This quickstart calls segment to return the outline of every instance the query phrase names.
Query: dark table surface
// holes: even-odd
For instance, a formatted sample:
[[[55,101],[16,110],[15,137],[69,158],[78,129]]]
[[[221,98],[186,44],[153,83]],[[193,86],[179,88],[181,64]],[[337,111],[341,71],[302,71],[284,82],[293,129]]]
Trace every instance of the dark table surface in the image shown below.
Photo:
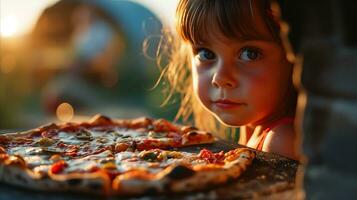
[[[44,199],[49,200],[58,200],[62,199],[75,200],[84,200],[101,199],[112,200],[116,199],[139,200],[161,200],[168,199],[172,200],[215,199],[247,199],[261,197],[265,199],[275,195],[288,192],[291,196],[294,187],[296,172],[299,165],[296,161],[285,158],[274,154],[262,152],[256,152],[257,155],[252,164],[242,176],[237,180],[221,186],[198,192],[181,194],[167,195],[151,195],[127,198],[119,197],[108,197],[62,192],[47,192],[31,190],[26,189],[5,184],[0,182],[0,200],[6,199],[13,200],[40,200]],[[208,145],[203,145],[192,147],[186,147],[180,150],[192,152],[197,152],[204,148],[217,152],[222,150],[226,151],[240,146],[226,141],[220,140],[217,143]],[[280,199],[280,197],[276,197],[275,199]]]

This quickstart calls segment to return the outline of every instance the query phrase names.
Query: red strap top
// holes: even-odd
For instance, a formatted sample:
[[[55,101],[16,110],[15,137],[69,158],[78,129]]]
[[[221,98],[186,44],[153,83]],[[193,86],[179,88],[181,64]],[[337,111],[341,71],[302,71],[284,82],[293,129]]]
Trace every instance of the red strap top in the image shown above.
[[[256,149],[261,151],[263,147],[264,142],[266,138],[266,137],[271,130],[277,126],[285,124],[289,124],[294,122],[294,118],[292,117],[284,117],[286,118],[282,118],[272,123],[269,127],[264,130],[262,134],[259,138],[259,142],[257,147]]]

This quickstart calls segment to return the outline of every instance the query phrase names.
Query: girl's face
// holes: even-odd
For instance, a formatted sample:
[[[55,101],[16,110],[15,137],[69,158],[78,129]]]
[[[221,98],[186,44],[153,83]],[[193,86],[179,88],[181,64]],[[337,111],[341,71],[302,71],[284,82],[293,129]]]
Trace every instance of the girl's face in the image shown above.
[[[285,52],[278,42],[264,38],[240,39],[229,39],[219,34],[209,34],[204,42],[198,45],[192,45],[192,71],[194,90],[204,107],[217,117],[223,123],[231,126],[252,125],[261,125],[281,116],[288,97],[287,96],[291,83],[291,78],[292,68],[286,59]],[[261,35],[269,34],[261,23],[257,23],[258,31],[261,31]]]

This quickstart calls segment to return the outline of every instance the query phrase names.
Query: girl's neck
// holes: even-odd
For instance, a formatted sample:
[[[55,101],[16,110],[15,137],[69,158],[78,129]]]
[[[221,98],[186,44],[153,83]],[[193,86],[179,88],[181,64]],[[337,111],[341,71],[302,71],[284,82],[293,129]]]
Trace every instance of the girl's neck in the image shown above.
[[[286,89],[285,98],[282,98],[282,101],[272,114],[269,115],[253,123],[245,125],[250,129],[255,130],[256,128],[260,128],[264,130],[269,127],[272,123],[285,117],[289,117],[294,116],[296,104],[296,93],[292,85]]]
[[[240,127],[240,135],[239,144],[241,144],[246,145],[249,141],[251,138],[255,138],[259,137],[262,132],[266,129],[270,127],[273,123],[285,117],[288,117],[293,115],[292,113],[288,111],[287,106],[289,105],[284,105],[279,108],[281,109],[276,109],[275,113],[258,121],[257,122]]]
[[[249,124],[240,127],[240,133],[239,144],[241,144],[246,145],[253,135],[253,137],[257,137],[267,128],[276,121],[281,119],[285,117],[289,117],[294,116],[296,104],[296,92],[293,87],[291,84],[291,86],[287,88],[286,94],[286,98],[282,98],[283,100],[284,101],[277,105],[280,105],[273,114],[270,115],[266,117],[264,117],[260,120],[256,122]]]
[[[254,126],[254,128],[246,126],[242,126],[241,128],[240,126],[240,134],[239,141],[238,143],[243,145],[247,145],[248,141],[252,138],[253,134],[255,137],[256,135],[260,135],[261,129],[260,127],[255,128]]]

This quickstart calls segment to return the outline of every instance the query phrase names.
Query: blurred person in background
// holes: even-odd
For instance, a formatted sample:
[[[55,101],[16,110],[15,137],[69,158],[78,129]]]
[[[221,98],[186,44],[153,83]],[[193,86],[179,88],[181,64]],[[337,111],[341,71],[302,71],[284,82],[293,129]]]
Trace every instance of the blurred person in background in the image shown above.
[[[65,102],[71,105],[77,114],[90,115],[97,113],[106,114],[115,117],[136,117],[142,115],[154,115],[154,110],[159,108],[160,99],[154,101],[159,103],[152,102],[155,94],[150,89],[154,84],[159,72],[155,65],[155,60],[144,54],[143,45],[145,41],[159,35],[162,27],[161,23],[153,13],[144,7],[136,3],[128,1],[78,0],[61,0],[44,11],[40,17],[30,37],[33,51],[33,57],[31,63],[35,68],[33,76],[41,92],[41,104],[44,112],[53,115],[60,104]],[[153,55],[156,48],[155,40],[151,40],[146,53]]]

